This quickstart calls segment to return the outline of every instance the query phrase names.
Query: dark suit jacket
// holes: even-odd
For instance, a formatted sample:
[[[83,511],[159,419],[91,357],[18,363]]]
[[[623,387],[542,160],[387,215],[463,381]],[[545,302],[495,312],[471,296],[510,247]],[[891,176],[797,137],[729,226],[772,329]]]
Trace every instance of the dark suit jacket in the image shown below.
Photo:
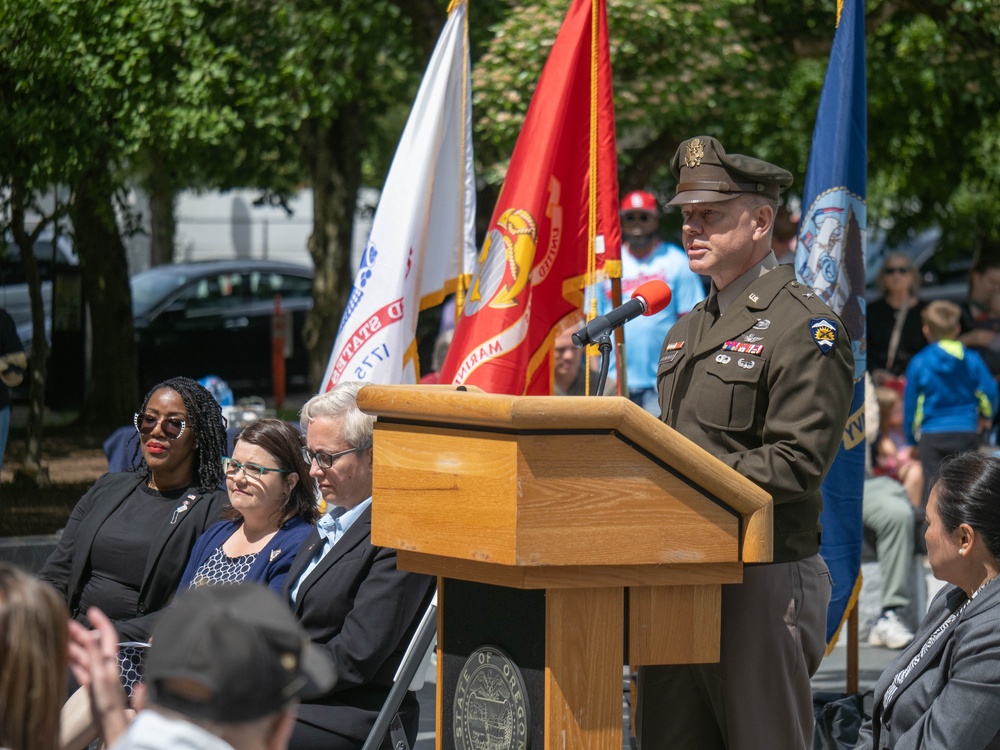
[[[145,479],[144,475],[131,473],[109,473],[100,477],[74,508],[57,546],[39,572],[39,577],[53,585],[65,597],[73,616],[77,616],[81,594],[90,574],[90,553],[95,538],[105,521]],[[217,520],[222,506],[227,500],[227,494],[220,489],[209,493],[195,492],[187,511],[178,514],[175,523],[165,523],[151,541],[138,600],[135,618],[141,618],[166,606],[176,591],[191,550],[198,537]],[[147,640],[151,629],[143,626],[140,619],[132,629],[125,623],[116,623],[122,640]]]
[[[333,661],[336,675],[334,687],[323,697],[302,703],[298,710],[298,720],[363,744],[391,688],[394,675],[406,649],[433,594],[435,582],[433,577],[396,570],[396,550],[373,546],[371,542],[371,510],[371,506],[357,519],[300,586],[294,610],[313,642],[325,649]],[[283,595],[287,600],[300,575],[313,558],[321,537],[314,528],[301,548],[286,579]],[[408,722],[415,737],[418,710],[415,698],[409,694],[403,710],[404,727]]]
[[[873,720],[863,726],[857,748],[905,750],[983,750],[1000,748],[1000,579],[987,585],[962,614],[938,639],[908,675],[887,712],[883,713],[883,697],[896,676],[921,650],[932,633],[967,597],[955,586],[947,586],[936,595],[912,642],[885,670],[875,685]]]

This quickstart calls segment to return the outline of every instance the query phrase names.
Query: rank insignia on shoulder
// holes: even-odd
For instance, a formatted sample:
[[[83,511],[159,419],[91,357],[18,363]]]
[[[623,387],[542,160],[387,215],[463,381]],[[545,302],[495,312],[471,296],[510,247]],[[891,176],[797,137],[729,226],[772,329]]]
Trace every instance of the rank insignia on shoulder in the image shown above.
[[[731,341],[727,341],[722,346],[723,351],[733,351],[758,355],[762,353],[764,348],[762,344],[753,344],[745,342]]]
[[[676,342],[672,342],[666,345],[664,351],[675,351],[681,349],[684,345],[685,341],[680,341]]]
[[[837,324],[833,320],[826,318],[812,318],[810,321],[810,331],[812,338],[823,354],[829,353],[834,347],[837,337]]]

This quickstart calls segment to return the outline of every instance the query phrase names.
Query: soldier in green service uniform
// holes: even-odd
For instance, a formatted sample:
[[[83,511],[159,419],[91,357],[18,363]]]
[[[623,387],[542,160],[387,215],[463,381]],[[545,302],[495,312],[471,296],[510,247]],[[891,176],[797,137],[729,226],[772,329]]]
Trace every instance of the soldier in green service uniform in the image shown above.
[[[683,218],[683,244],[692,271],[712,278],[709,296],[671,329],[661,350],[657,384],[663,421],[771,494],[774,502],[774,562],[745,567],[743,584],[723,586],[721,661],[717,664],[640,668],[637,719],[638,747],[678,750],[806,750],[814,745],[811,681],[825,651],[826,612],[831,592],[830,575],[820,553],[821,483],[837,453],[849,413],[853,386],[853,358],[850,340],[840,319],[806,287],[796,281],[793,266],[779,266],[770,248],[779,192],[793,181],[790,172],[763,161],[726,152],[716,139],[702,135],[682,142],[671,164],[679,183],[672,204],[680,206]]]

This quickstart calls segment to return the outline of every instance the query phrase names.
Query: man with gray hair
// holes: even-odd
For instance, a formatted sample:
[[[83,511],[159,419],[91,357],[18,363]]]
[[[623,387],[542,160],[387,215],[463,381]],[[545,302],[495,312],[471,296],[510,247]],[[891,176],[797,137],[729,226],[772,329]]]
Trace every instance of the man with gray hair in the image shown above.
[[[300,418],[306,441],[305,456],[327,511],[304,543],[286,579],[284,593],[314,643],[329,654],[335,666],[334,686],[320,697],[302,703],[291,743],[294,750],[345,750],[360,747],[366,739],[392,687],[395,672],[433,594],[434,578],[396,569],[396,550],[374,546],[371,541],[371,521],[374,418],[358,410],[356,399],[363,382],[342,382],[326,393],[315,396],[302,407]],[[411,746],[415,741],[420,709],[413,694],[406,695],[399,712]]]

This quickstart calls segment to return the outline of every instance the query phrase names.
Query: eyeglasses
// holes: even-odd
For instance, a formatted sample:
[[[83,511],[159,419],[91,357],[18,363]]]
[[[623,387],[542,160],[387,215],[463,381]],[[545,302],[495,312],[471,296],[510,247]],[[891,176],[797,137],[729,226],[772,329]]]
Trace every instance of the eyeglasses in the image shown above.
[[[883,272],[887,275],[894,274],[907,274],[911,273],[912,268],[906,267],[886,267]]]
[[[258,480],[267,473],[289,473],[289,470],[277,468],[266,467],[251,463],[241,463],[229,457],[222,457],[222,466],[224,473],[228,476],[234,477],[242,470],[246,478]]]
[[[627,213],[622,215],[622,220],[625,222],[635,222],[640,223],[651,222],[656,218],[651,214],[639,212]]]
[[[314,452],[304,447],[302,449],[302,455],[304,459],[310,466],[314,460],[321,468],[329,469],[341,457],[348,454],[365,450],[364,448],[353,448],[335,453],[320,452]]]
[[[140,413],[136,412],[134,416],[134,424],[136,429],[139,434],[146,436],[150,435],[158,425],[159,425],[164,436],[170,440],[177,440],[183,434],[186,427],[186,421],[175,417],[165,417],[161,419],[147,413]]]

